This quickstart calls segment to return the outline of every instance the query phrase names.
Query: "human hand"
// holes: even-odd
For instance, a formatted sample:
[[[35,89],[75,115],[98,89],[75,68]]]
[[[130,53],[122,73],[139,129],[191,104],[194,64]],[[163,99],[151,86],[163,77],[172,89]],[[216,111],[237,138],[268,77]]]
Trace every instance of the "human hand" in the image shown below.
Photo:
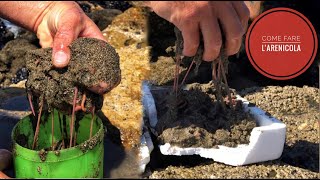
[[[39,23],[35,25],[36,29],[35,30],[40,41],[40,45],[44,48],[49,47],[53,47],[53,56],[52,54],[53,65],[58,68],[62,68],[68,65],[70,58],[70,50],[68,47],[72,42],[74,40],[79,37],[90,37],[105,40],[101,32],[91,19],[83,12],[79,5],[75,2],[53,2],[47,9],[42,19],[38,20]]]
[[[244,1],[250,12],[250,19],[252,20],[256,18],[261,12],[262,10],[261,8],[263,1]]]
[[[9,168],[11,165],[12,167],[12,153],[9,151],[5,149],[0,149],[0,179],[9,179],[10,177],[8,176],[3,172],[2,171]]]
[[[212,61],[218,57],[222,43],[222,32],[225,36],[225,46],[227,55],[231,55],[236,54],[239,50],[241,45],[242,37],[245,33],[247,28],[249,17],[249,11],[243,1],[227,1],[223,2],[207,1],[196,1],[192,2],[184,1],[150,1],[145,4],[161,17],[173,23],[181,32],[184,40],[183,55],[188,56],[193,56],[196,54],[200,41],[200,32],[202,33],[204,44],[203,60],[208,61]],[[220,28],[219,21],[222,26]]]
[[[0,172],[0,179],[12,179],[9,177],[1,171]]]
[[[18,25],[36,33],[41,45],[43,48],[52,47],[53,51],[52,60],[52,64],[57,68],[62,68],[67,66],[70,60],[70,50],[68,46],[72,43],[72,41],[79,37],[90,37],[106,41],[105,40],[101,32],[94,22],[88,17],[85,14],[76,2],[68,1],[63,1],[59,2],[53,1],[0,1],[0,16]],[[101,82],[88,89],[96,93],[103,94],[107,90],[114,87],[109,87],[108,83],[104,82]]]

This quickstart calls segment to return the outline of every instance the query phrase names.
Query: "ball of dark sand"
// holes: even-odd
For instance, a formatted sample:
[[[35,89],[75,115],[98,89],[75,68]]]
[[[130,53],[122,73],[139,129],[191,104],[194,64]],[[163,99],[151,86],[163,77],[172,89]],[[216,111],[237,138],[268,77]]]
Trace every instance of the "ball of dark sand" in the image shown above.
[[[77,106],[81,104],[84,94],[86,95],[84,106],[89,111],[94,105],[96,109],[100,109],[102,106],[102,94],[106,93],[119,84],[121,77],[119,62],[119,57],[114,48],[106,42],[104,41],[92,38],[78,38],[69,46],[71,51],[71,58],[68,66],[62,69],[55,68],[52,64],[52,48],[47,48],[28,51],[26,58],[26,66],[29,72],[28,79],[26,85],[27,91],[33,95],[33,100],[39,102],[43,99],[48,108],[56,108],[63,111],[71,112],[74,98],[75,86],[78,90],[76,101]],[[89,90],[94,86],[99,86],[103,82],[104,84],[103,91],[98,94],[94,93]]]

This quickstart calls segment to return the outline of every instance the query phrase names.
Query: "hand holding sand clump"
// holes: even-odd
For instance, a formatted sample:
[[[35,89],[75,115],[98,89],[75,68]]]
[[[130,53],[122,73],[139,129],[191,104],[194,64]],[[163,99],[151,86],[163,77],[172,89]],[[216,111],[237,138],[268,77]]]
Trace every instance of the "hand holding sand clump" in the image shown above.
[[[51,58],[52,56],[52,48],[48,48],[29,51],[26,58],[26,62],[29,75],[26,85],[30,99],[31,93],[33,96],[33,102],[37,101],[40,102],[44,100],[44,105],[46,105],[50,108],[56,108],[65,112],[70,113],[72,110],[73,102],[75,99],[76,110],[90,111],[94,107],[96,109],[100,109],[102,105],[102,97],[101,95],[109,91],[119,84],[121,75],[120,74],[119,57],[114,48],[104,41],[92,38],[79,38],[70,45],[71,57],[69,65],[61,70],[53,67]],[[99,93],[97,94],[92,92],[91,90]]]

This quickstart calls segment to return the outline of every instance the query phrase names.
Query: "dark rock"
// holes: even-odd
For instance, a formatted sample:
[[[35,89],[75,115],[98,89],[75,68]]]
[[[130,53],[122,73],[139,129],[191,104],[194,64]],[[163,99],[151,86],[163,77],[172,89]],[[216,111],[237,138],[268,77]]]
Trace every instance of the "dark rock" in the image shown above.
[[[106,9],[118,9],[122,11],[124,11],[128,9],[133,6],[128,2],[126,1],[89,1],[90,3],[97,4]]]
[[[115,9],[103,9],[105,10],[100,10],[92,12],[87,14],[89,18],[93,20],[96,25],[98,26],[101,31],[104,30],[107,26],[111,24],[112,20],[118,15],[122,13],[122,11]]]

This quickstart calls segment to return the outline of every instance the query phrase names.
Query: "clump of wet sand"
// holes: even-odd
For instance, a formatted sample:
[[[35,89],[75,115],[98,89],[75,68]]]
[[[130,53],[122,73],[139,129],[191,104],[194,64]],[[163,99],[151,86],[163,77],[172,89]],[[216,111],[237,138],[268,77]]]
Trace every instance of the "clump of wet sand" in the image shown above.
[[[77,87],[78,91],[76,99],[78,106],[82,101],[85,95],[85,101],[83,106],[88,110],[93,107],[96,107],[96,110],[101,108],[103,100],[102,95],[96,94],[89,90],[92,86],[100,86],[101,81],[107,83],[106,91],[101,93],[106,93],[120,83],[120,76],[119,57],[114,48],[104,41],[92,38],[79,38],[70,45],[71,57],[69,65],[63,69],[54,68],[52,64],[52,48],[39,49],[30,51],[27,52],[26,62],[29,73],[28,79],[26,83],[27,90],[33,95],[34,99],[40,99],[44,98],[48,107],[56,108],[65,112],[71,112],[72,108],[75,91],[75,87]]]
[[[245,112],[242,107],[241,101],[236,101],[233,90],[233,99],[235,104],[230,107],[226,100],[225,103],[227,108],[224,111],[217,101],[215,95],[216,91],[212,82],[206,84],[193,83],[188,85],[188,90],[181,90],[178,96],[169,89],[165,94],[161,94],[154,91],[154,95],[158,114],[158,122],[156,128],[158,135],[159,144],[169,143],[181,147],[202,147],[209,148],[213,147],[217,148],[217,145],[223,145],[231,147],[235,147],[239,144],[248,144],[252,129],[257,126],[255,120],[251,117],[249,113]],[[228,95],[224,92],[225,101]]]

